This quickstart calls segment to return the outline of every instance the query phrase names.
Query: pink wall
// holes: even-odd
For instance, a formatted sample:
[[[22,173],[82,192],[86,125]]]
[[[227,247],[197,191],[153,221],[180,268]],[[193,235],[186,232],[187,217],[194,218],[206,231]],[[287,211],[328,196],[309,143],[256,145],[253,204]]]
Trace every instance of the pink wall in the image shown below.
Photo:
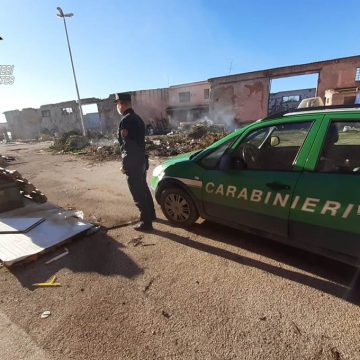
[[[193,83],[180,85],[176,86],[171,86],[169,89],[169,106],[172,107],[190,106],[209,105],[209,99],[204,99],[204,90],[209,89],[210,85],[207,81],[203,82]],[[179,96],[180,92],[190,92],[190,102],[184,103],[180,103]]]

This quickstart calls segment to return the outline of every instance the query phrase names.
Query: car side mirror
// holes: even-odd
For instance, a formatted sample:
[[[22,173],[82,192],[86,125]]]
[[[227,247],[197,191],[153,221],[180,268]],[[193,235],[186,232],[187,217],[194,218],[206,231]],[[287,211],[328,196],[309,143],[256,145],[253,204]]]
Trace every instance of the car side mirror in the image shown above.
[[[272,147],[278,146],[280,143],[280,138],[277,136],[273,136],[271,137],[271,141],[270,143]]]

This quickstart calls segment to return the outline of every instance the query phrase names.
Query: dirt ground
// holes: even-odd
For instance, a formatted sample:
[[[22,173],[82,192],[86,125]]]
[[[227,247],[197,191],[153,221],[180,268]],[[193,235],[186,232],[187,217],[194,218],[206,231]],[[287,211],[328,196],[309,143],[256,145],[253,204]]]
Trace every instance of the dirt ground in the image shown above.
[[[84,211],[86,217],[100,222],[104,227],[94,235],[78,239],[67,246],[71,254],[47,266],[44,262],[57,253],[45,255],[34,262],[9,269],[0,268],[0,312],[9,331],[14,328],[19,339],[25,337],[36,349],[37,356],[27,350],[15,348],[15,339],[6,359],[169,359],[360,359],[360,300],[351,293],[350,287],[354,274],[354,268],[232,229],[202,221],[188,230],[171,227],[157,207],[158,222],[154,224],[154,232],[139,238],[139,234],[129,226],[107,230],[106,228],[137,218],[137,211],[131,200],[124,175],[120,173],[118,162],[90,163],[73,155],[52,155],[45,150],[49,144],[0,146],[0,155],[14,155],[17,159],[9,168],[17,169],[47,195],[50,201],[64,207],[72,207]],[[58,288],[33,288],[31,284],[49,279],[54,274],[62,285]],[[39,315],[46,310],[51,311],[51,316],[42,320]]]

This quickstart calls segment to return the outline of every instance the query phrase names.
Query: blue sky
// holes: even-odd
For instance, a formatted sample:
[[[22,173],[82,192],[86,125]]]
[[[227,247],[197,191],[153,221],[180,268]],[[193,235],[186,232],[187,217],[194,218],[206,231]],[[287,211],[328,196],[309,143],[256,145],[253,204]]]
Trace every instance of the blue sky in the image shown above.
[[[15,66],[15,83],[11,85],[0,85],[0,112],[18,108],[37,107],[43,104],[75,99],[76,95],[62,20],[56,17],[56,7],[61,6],[65,12],[74,12],[74,16],[67,21],[81,97],[106,97],[111,93],[119,91],[154,88],[201,80],[229,74],[231,68],[232,74],[294,64],[298,64],[360,54],[359,2],[355,0],[300,0],[296,2],[273,0],[230,1],[202,0],[125,0],[81,1],[0,0],[0,35],[4,40],[0,42],[0,64],[10,64]],[[280,82],[275,91],[312,86],[315,79],[296,80],[291,78]]]

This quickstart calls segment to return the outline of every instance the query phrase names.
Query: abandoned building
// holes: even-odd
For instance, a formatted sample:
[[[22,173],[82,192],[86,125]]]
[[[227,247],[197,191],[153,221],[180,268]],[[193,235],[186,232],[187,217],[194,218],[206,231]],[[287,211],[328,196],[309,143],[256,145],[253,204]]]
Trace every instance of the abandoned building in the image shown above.
[[[168,123],[166,111],[168,104],[168,88],[160,88],[158,89],[154,89],[135,91],[131,91],[132,103],[134,109],[144,120],[148,133],[155,132],[164,132],[168,127]],[[114,104],[115,94],[111,94],[108,98],[102,100],[97,103],[101,126],[102,133],[107,134],[112,134],[116,133],[121,117],[118,113]]]
[[[179,126],[181,122],[192,122],[204,118],[209,115],[209,107],[210,91],[209,84],[206,80],[205,81],[197,82],[173,86],[169,87],[169,101],[167,109],[167,113],[170,125],[174,128]]]
[[[209,79],[210,87],[210,117],[217,122],[221,122],[221,118],[230,123],[242,124],[249,122],[265,117],[269,114],[270,92],[270,86],[271,80],[287,77],[311,74],[318,74],[318,80],[315,95],[321,97],[326,104],[325,94],[327,90],[332,89],[336,92],[344,88],[350,88],[354,93],[360,84],[360,56],[353,56],[345,58],[316,62],[308,64],[288,66],[234,75],[220,77]],[[357,96],[352,94],[353,99]]]
[[[269,99],[268,112],[269,115],[297,108],[301,101],[302,100],[308,98],[315,97],[316,92],[316,88],[311,88],[307,89],[301,89],[297,90],[285,91],[274,93],[270,93]]]
[[[41,118],[41,114],[40,109],[29,108],[25,108],[22,110],[15,110],[4,112],[5,118],[6,118],[8,131],[10,132],[13,139],[33,139],[38,138],[40,134]]]
[[[325,105],[332,105],[360,103],[360,56],[348,57],[305,64],[281,67],[233,75],[218,77],[204,81],[172,86],[165,88],[135,91],[131,92],[134,110],[143,118],[146,124],[148,133],[160,133],[177,127],[182,123],[191,122],[205,118],[209,118],[216,123],[225,124],[230,130],[252,121],[265,117],[269,114],[296,108],[302,99],[316,96],[321,97]],[[14,139],[38,138],[43,133],[48,133],[56,135],[72,130],[82,131],[77,101],[69,101],[60,103],[40,106],[40,109],[28,109],[8,111],[4,113],[8,124],[8,129]],[[116,133],[120,118],[113,101],[116,95],[112,94],[107,98],[102,100],[94,98],[82,100],[82,104],[96,104],[99,111],[84,115],[85,129],[111,134]],[[310,74],[317,74],[317,82],[315,87],[306,89],[294,89],[290,91],[271,92],[271,84],[273,80]]]

